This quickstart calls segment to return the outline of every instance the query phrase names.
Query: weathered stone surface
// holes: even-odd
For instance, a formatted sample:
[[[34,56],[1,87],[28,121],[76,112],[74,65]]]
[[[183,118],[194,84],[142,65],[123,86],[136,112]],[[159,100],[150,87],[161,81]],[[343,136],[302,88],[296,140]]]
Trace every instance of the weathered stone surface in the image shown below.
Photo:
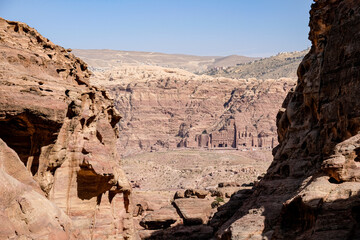
[[[223,205],[218,207],[217,211],[213,217],[210,222],[210,226],[211,226],[215,229],[217,229],[223,224],[230,218],[231,218],[236,211],[242,206],[244,202],[253,192],[253,190],[247,189],[241,189],[243,190],[239,190],[234,194],[233,194],[228,202]]]
[[[185,190],[180,190],[176,191],[175,196],[174,194],[174,199],[183,198],[185,198]]]
[[[360,96],[359,75],[360,37],[358,33],[360,28],[360,6],[357,1],[347,0],[318,0],[312,5],[310,21],[310,33],[309,38],[312,42],[312,47],[298,68],[298,83],[296,89],[288,95],[283,104],[283,109],[278,113],[277,120],[279,144],[273,151],[274,161],[252,195],[242,203],[237,212],[217,230],[216,237],[222,239],[360,239],[359,211],[360,207],[359,194],[360,190],[358,156],[360,121]]]
[[[44,196],[38,184],[36,183],[15,152],[11,149],[0,139],[0,188],[1,192],[0,201],[1,205],[0,210],[0,239],[28,239],[73,239],[76,235],[70,233],[71,226],[71,222],[67,215]],[[81,236],[76,237],[81,239]]]
[[[123,117],[120,122],[121,133],[119,147],[125,156],[143,151],[156,151],[166,149],[174,149],[178,147],[199,148],[216,148],[242,148],[246,149],[259,148],[270,148],[277,144],[275,117],[288,90],[295,85],[295,80],[286,78],[261,80],[253,79],[241,79],[215,78],[204,75],[200,76],[178,69],[163,68],[154,66],[124,66],[105,71],[95,71],[90,81],[93,85],[106,87],[115,100],[115,105]],[[221,140],[223,135],[229,140],[225,143]],[[232,121],[236,122],[236,129],[234,132]],[[212,139],[208,135],[212,133]]]
[[[202,189],[188,189],[184,190],[178,190],[175,194],[174,199],[183,198],[198,198],[202,199],[206,198],[206,197],[209,193],[209,191]]]
[[[213,234],[213,229],[209,226],[205,225],[201,225],[187,226],[179,225],[175,227],[163,230],[155,231],[140,231],[140,235],[142,239],[153,240],[162,240],[166,239],[177,240],[207,240],[211,239]]]
[[[180,217],[177,213],[175,208],[171,206],[167,206],[169,207],[164,207],[158,210],[149,213],[141,220],[140,225],[146,229],[163,229],[168,228],[173,224],[177,222],[182,222]]]
[[[25,171],[24,165],[19,158],[15,151],[9,148],[4,141],[0,139],[0,149],[1,147],[0,155],[1,163],[0,161],[1,170],[2,170],[20,182],[31,187],[34,191],[38,192],[43,195],[43,193],[40,188],[39,186],[34,180],[30,172],[29,171]]]
[[[130,198],[131,188],[120,166],[116,146],[117,131],[116,125],[120,118],[105,90],[90,86],[89,81],[90,74],[85,63],[61,47],[56,45],[25,24],[0,19],[0,138],[17,153],[20,159],[40,186],[45,196],[71,219],[71,231],[80,231],[86,239],[125,238],[134,238]],[[40,211],[52,211],[45,208]]]
[[[173,201],[174,191],[152,191],[148,190],[146,191],[134,191],[132,195],[132,201],[134,205],[138,205],[138,204],[142,205],[145,211],[155,211],[160,209],[165,206],[171,205],[172,199]]]
[[[174,202],[175,207],[177,208],[180,213],[181,217],[183,218],[185,226],[186,225],[191,225],[206,224],[208,221],[212,213],[211,203],[212,201],[208,199],[181,198],[183,199],[175,199]]]

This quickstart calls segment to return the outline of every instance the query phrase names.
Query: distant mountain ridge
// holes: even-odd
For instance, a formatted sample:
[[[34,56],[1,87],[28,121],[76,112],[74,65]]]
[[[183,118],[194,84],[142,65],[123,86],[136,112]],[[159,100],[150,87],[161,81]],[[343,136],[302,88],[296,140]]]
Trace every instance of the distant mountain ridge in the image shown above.
[[[250,62],[245,63],[241,63],[228,67],[215,67],[211,68],[201,73],[204,74],[209,75],[217,77],[224,77],[244,79],[250,78],[265,79],[276,79],[284,77],[289,78],[296,78],[297,69],[304,56],[308,53],[309,49],[305,49],[307,50],[300,51],[280,53],[275,56],[264,58]]]
[[[97,70],[107,70],[111,68],[118,67],[125,65],[130,65],[137,66],[146,65],[164,67],[183,69],[194,73],[206,71],[207,69],[217,67],[228,67],[253,61],[261,58],[234,55],[226,56],[200,56],[180,54],[169,54],[153,52],[125,51],[102,49],[74,49],[73,52],[76,56],[81,58],[93,68]]]

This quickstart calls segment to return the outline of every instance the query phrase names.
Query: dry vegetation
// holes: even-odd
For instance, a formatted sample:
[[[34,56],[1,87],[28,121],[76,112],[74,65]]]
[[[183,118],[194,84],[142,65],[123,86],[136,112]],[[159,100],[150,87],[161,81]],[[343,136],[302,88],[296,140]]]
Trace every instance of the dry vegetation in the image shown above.
[[[246,78],[269,79],[275,79],[283,77],[296,78],[297,69],[300,63],[309,50],[309,49],[299,52],[281,53],[275,56],[258,60],[253,61],[253,62],[238,64],[236,66],[221,68],[211,68],[201,74],[205,74],[219,77],[240,78]]]

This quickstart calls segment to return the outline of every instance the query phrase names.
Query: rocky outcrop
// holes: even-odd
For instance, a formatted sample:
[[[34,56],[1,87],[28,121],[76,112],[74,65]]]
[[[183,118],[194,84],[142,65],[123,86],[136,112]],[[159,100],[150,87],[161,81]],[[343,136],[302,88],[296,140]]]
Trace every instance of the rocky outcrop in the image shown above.
[[[360,207],[359,194],[359,157],[360,103],[359,99],[360,91],[358,76],[359,75],[360,37],[358,33],[360,26],[359,3],[351,0],[318,0],[312,5],[310,21],[310,39],[312,43],[311,49],[298,68],[298,83],[295,90],[289,93],[283,104],[283,109],[278,113],[277,120],[279,144],[273,151],[274,159],[264,178],[258,185],[251,196],[246,200],[242,201],[241,206],[235,214],[217,230],[216,236],[221,239],[360,239],[359,211]]]
[[[71,234],[71,222],[67,215],[44,196],[38,184],[33,180],[32,176],[21,161],[16,153],[11,149],[0,139],[0,186],[1,192],[0,203],[1,201],[0,214],[1,223],[0,228],[0,239],[17,239],[25,236],[37,239],[69,239],[77,236],[73,230]]]
[[[202,133],[198,132],[194,137],[188,134],[181,142],[182,146],[209,149],[224,149],[253,150],[266,149],[271,150],[278,142],[274,124],[274,120],[282,101],[279,96],[285,95],[294,86],[294,82],[290,79],[281,78],[276,80],[272,79],[263,80],[249,79],[244,82],[238,83],[232,91],[227,101],[223,103],[223,112],[213,125],[206,128]]]
[[[121,118],[105,90],[90,86],[89,81],[90,74],[85,63],[63,48],[52,43],[26,24],[0,19],[0,137],[7,146],[15,151],[18,158],[16,168],[8,170],[10,158],[2,153],[0,161],[5,168],[3,176],[8,183],[14,184],[16,191],[3,185],[2,192],[14,191],[10,198],[1,199],[3,218],[7,222],[16,223],[13,228],[8,228],[12,235],[4,235],[3,237],[11,237],[15,234],[33,238],[47,238],[56,231],[65,234],[80,232],[85,239],[103,239],[107,238],[128,239],[134,237],[132,223],[130,198],[131,188],[120,166],[116,145],[118,134],[116,125]],[[38,235],[36,231],[38,224],[49,225],[49,229],[41,229]],[[24,217],[15,215],[21,210]],[[27,168],[26,172],[19,161]],[[19,226],[24,229],[18,231]]]
[[[240,147],[251,149],[260,145],[271,149],[272,138],[276,140],[276,132],[275,117],[283,99],[290,88],[294,86],[295,81],[291,79],[267,79],[269,80],[216,78],[208,76],[199,76],[182,70],[148,66],[134,67],[125,66],[106,71],[95,71],[91,80],[92,84],[102,86],[108,89],[115,101],[115,105],[123,117],[120,122],[121,134],[119,144],[119,148],[125,156],[143,151],[155,151],[165,149],[175,149],[179,147],[198,148],[209,147],[204,139],[203,144],[198,139],[202,133],[211,133],[215,136],[217,132],[223,130],[230,119],[235,119],[237,130],[236,134],[242,139]],[[244,141],[249,144],[244,146]],[[262,144],[265,140],[268,144]]]
[[[172,206],[165,206],[160,209],[148,214],[141,220],[140,225],[146,229],[165,229],[170,227],[170,226],[178,221],[182,221],[180,217]]]
[[[211,239],[213,227],[221,225],[224,217],[229,216],[229,211],[234,211],[249,194],[253,192],[248,186],[241,186],[235,183],[222,183],[216,188],[212,188],[208,190],[200,189],[183,189],[176,191],[172,190],[164,191],[133,191],[133,201],[136,206],[133,213],[134,219],[137,224],[135,224],[141,239],[164,239],[166,235],[169,239]],[[212,220],[212,227],[208,224],[217,210],[221,212],[220,217],[218,213],[215,219]],[[230,197],[232,201],[229,202]]]
[[[240,78],[246,78],[269,79],[276,79],[285,77],[290,78],[296,78],[296,71],[304,56],[308,53],[309,49],[301,51],[290,52],[286,52],[278,53],[277,55],[261,59],[246,63],[241,63],[228,67],[220,66],[207,69],[203,74],[219,77]]]
[[[211,202],[213,201],[208,199],[185,198],[180,198],[182,199],[175,199],[174,201],[174,205],[184,220],[184,224],[186,225],[190,225],[207,224],[208,220],[212,213]]]

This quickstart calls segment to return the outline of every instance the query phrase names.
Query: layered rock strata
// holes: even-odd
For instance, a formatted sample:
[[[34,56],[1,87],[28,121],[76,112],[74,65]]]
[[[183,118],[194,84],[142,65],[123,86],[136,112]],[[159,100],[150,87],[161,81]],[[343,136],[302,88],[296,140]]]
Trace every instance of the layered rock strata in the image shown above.
[[[122,133],[120,137],[119,148],[124,155],[134,154],[143,151],[155,151],[163,149],[175,149],[179,147],[197,148],[210,147],[206,139],[201,143],[199,139],[203,133],[213,133],[213,137],[225,128],[233,118],[237,127],[236,134],[240,140],[233,147],[251,149],[260,145],[269,148],[276,144],[276,131],[275,118],[282,101],[289,89],[294,86],[295,81],[291,79],[267,79],[269,80],[215,78],[208,76],[200,76],[181,70],[149,66],[135,67],[125,66],[106,71],[96,71],[91,79],[92,84],[107,88],[115,101],[115,105],[124,117],[120,122]],[[226,148],[224,144],[219,143],[215,147]],[[234,133],[230,138],[234,139]]]
[[[41,239],[47,239],[57,232],[62,232],[66,238],[75,237],[89,239],[130,239],[134,237],[131,215],[130,193],[131,188],[119,164],[119,158],[116,149],[116,140],[118,136],[117,125],[120,118],[105,90],[90,86],[89,81],[90,74],[85,63],[63,48],[56,45],[25,24],[0,19],[0,131],[1,145],[6,149],[13,148],[12,159],[2,153],[0,161],[3,166],[7,166],[11,160],[18,166],[16,171],[10,171],[2,166],[2,177],[14,187],[2,185],[2,192],[10,194],[1,199],[1,216],[5,223],[11,222],[6,231],[0,231],[1,238],[10,238],[14,236]],[[25,217],[17,216],[19,207]],[[16,201],[20,205],[14,207]]]
[[[311,49],[298,68],[298,83],[295,91],[289,93],[283,104],[283,109],[278,113],[277,120],[279,144],[273,151],[274,160],[263,179],[248,199],[242,201],[237,212],[223,224],[219,224],[221,216],[215,218],[220,226],[215,236],[220,239],[360,239],[360,234],[359,167],[360,94],[359,77],[360,37],[358,33],[360,28],[360,3],[352,0],[316,0],[311,9],[309,40],[313,43]]]
[[[31,174],[26,169],[16,153],[11,149],[0,139],[0,188],[2,193],[0,199],[1,204],[0,211],[0,218],[1,222],[0,229],[0,239],[17,239],[25,236],[40,239],[69,239],[74,238],[79,235],[71,230],[71,221],[65,213],[45,197],[39,186],[33,179]]]

